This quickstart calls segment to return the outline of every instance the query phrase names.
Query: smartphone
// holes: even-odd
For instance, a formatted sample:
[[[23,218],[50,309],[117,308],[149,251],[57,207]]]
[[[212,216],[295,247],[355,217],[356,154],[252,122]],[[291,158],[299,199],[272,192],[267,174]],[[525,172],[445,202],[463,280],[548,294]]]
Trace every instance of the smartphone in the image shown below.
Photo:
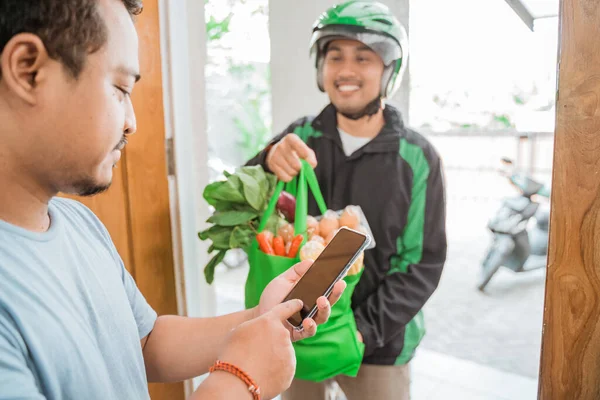
[[[342,226],[302,278],[298,282],[286,297],[283,302],[293,299],[300,299],[304,304],[302,310],[287,320],[296,330],[303,330],[302,323],[304,319],[313,317],[316,313],[318,308],[316,302],[320,296],[329,296],[335,283],[341,279],[361,252],[367,247],[370,241],[368,235]]]

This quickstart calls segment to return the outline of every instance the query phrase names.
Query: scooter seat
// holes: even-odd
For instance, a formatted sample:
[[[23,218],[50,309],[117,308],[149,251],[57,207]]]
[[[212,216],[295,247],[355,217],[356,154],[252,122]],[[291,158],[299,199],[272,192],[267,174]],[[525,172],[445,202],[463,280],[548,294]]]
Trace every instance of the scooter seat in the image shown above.
[[[531,202],[530,200],[524,197],[520,196],[519,197],[515,197],[507,198],[504,200],[504,205],[506,206],[512,210],[519,213],[523,212]]]

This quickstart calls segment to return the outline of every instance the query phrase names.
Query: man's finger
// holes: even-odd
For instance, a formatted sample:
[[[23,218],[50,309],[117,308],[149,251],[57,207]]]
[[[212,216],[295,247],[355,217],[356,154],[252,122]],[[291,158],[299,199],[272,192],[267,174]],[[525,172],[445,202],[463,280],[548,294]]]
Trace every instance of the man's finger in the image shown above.
[[[302,165],[299,156],[296,151],[291,150],[291,151],[285,153],[283,156],[285,160],[284,162],[288,165],[288,167],[293,169],[295,173],[297,175],[302,167]]]
[[[291,181],[293,178],[282,170],[283,169],[278,168],[272,171],[274,172],[274,173],[280,181],[286,182],[286,183]]]
[[[297,153],[299,157],[308,161],[310,165],[314,168],[317,164],[316,157],[314,151],[296,135],[290,135],[289,144],[296,153]]]
[[[286,174],[292,177],[296,176],[297,175],[297,171],[290,165],[284,155],[280,154],[281,155],[278,155],[276,160],[273,161],[273,165],[274,163],[278,169],[282,170]]]
[[[332,306],[337,303],[346,288],[347,284],[344,280],[337,281],[328,299],[331,306]]]
[[[309,155],[305,158],[308,163],[310,164],[313,169],[317,166],[317,161],[315,153],[312,149],[309,148]]]
[[[273,163],[271,167],[270,167],[272,172],[277,176],[279,180],[286,182],[292,181],[293,175],[287,173],[285,169],[281,167],[278,163],[274,162]]]
[[[302,301],[297,299],[293,299],[295,300],[290,300],[284,303],[279,304],[269,311],[268,315],[269,314],[273,316],[277,319],[283,322],[298,312],[302,309],[303,305]]]
[[[321,324],[325,323],[329,319],[331,312],[331,308],[330,303],[325,297],[321,296],[322,297],[319,297],[317,301],[318,311],[315,317],[315,321],[317,324]]]
[[[311,337],[315,335],[317,330],[317,323],[312,319],[308,318],[303,321],[302,326],[303,324],[303,330],[301,333],[302,338],[306,338]]]

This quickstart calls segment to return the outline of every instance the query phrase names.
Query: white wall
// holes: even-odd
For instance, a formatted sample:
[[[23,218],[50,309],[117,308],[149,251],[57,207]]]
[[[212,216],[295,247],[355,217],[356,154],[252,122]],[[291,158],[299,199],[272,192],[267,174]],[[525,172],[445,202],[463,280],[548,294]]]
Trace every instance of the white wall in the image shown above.
[[[271,47],[271,73],[273,128],[274,133],[279,133],[292,122],[299,117],[306,115],[316,115],[328,102],[327,96],[320,92],[316,84],[316,71],[313,63],[309,57],[309,43],[313,24],[319,15],[331,6],[341,2],[341,0],[271,0],[269,4],[269,24]],[[390,102],[400,108],[406,122],[408,117],[410,53],[409,54],[409,64],[401,88]],[[409,0],[380,0],[388,6],[408,31]]]
[[[216,298],[214,288],[206,283],[203,274],[203,268],[208,260],[206,243],[198,239],[197,232],[205,228],[205,221],[209,215],[208,207],[202,197],[202,191],[209,181],[208,162],[208,144],[204,69],[206,58],[206,46],[204,12],[204,2],[196,0],[168,0],[159,2],[160,8],[161,40],[166,136],[174,139],[175,176],[169,176],[171,195],[171,213],[177,286],[185,289],[178,292],[179,312],[191,317],[207,317],[216,315]],[[197,387],[205,376],[186,381],[185,388],[187,397]]]
[[[198,239],[197,232],[204,229],[204,221],[209,217],[209,210],[202,197],[202,191],[208,183],[208,145],[207,141],[204,67],[206,56],[204,11],[204,3],[196,0],[170,0],[160,3],[162,47],[164,100],[167,137],[173,137],[176,172],[175,177],[170,177],[172,216],[176,259],[181,275],[178,280],[184,284],[187,315],[195,317],[215,315],[214,288],[206,284],[202,271],[207,261],[206,244]]]

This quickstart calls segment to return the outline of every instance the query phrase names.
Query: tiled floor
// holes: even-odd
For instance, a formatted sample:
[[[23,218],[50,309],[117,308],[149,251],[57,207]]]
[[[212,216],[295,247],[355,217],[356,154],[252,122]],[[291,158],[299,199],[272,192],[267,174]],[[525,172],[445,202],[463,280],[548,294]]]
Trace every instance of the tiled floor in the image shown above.
[[[419,349],[417,354],[412,363],[412,383],[411,400],[531,400],[535,400],[537,396],[537,380],[500,371],[471,362],[423,349]]]
[[[470,361],[462,360],[427,350],[419,350],[411,365],[412,382],[411,387],[411,400],[537,400],[537,380],[508,373],[479,365]]]

